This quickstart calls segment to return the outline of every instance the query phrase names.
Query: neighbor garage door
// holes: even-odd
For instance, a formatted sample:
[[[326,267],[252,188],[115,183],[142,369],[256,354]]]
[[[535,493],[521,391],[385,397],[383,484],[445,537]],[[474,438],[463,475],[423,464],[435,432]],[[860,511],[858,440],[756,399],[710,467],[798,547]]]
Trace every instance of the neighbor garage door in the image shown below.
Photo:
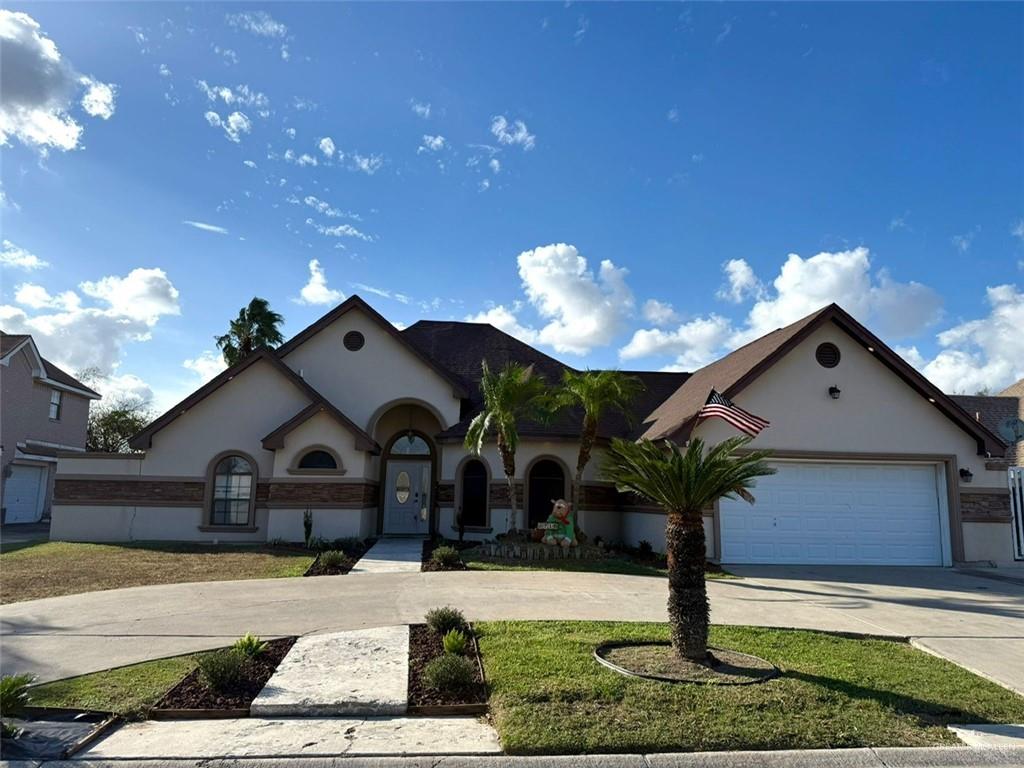
[[[3,502],[5,523],[22,523],[35,522],[41,519],[45,497],[47,471],[45,467],[11,464],[11,473],[4,482]]]
[[[720,504],[722,562],[730,563],[942,565],[942,545],[936,467],[932,465],[776,462],[777,474],[757,480],[755,505],[723,499]]]

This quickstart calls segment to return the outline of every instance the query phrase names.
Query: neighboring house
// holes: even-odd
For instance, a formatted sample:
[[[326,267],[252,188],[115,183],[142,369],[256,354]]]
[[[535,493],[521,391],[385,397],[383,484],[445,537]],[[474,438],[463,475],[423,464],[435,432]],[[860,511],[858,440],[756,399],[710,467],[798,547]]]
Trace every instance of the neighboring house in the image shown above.
[[[31,336],[0,333],[0,491],[3,524],[36,522],[50,515],[58,451],[85,451],[89,402],[101,396],[41,356]]]
[[[79,540],[168,539],[218,541],[302,540],[304,512],[309,511],[318,536],[456,535],[458,514],[470,539],[491,538],[509,528],[506,484],[493,440],[477,459],[462,447],[466,428],[480,406],[480,361],[499,369],[507,360],[530,364],[551,383],[559,382],[565,365],[488,325],[424,320],[400,331],[359,298],[353,296],[274,351],[260,350],[218,376],[144,429],[131,443],[137,454],[60,456],[52,537]],[[600,478],[601,448],[612,437],[686,440],[696,435],[714,443],[736,432],[722,420],[696,420],[712,388],[772,423],[752,444],[773,449],[777,474],[758,481],[756,505],[724,500],[705,513],[709,557],[725,562],[949,565],[958,561],[1013,562],[1004,445],[994,433],[929,382],[838,306],[832,305],[774,332],[693,373],[638,373],[646,388],[630,420],[614,414],[600,423],[598,451],[585,473],[578,520],[590,537],[664,545],[664,512],[619,493]],[[569,498],[579,430],[579,414],[565,413],[550,424],[523,424],[516,465],[516,488],[531,525],[548,516],[552,498]]]

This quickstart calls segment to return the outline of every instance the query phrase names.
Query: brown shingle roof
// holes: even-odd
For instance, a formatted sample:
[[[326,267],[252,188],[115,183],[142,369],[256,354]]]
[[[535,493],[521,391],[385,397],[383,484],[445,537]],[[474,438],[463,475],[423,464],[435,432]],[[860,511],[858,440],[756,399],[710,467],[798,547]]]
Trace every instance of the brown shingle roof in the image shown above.
[[[1018,397],[1024,399],[1024,379],[1021,379],[998,394],[1000,396]]]
[[[27,339],[31,337],[27,335],[21,334],[10,334],[0,331],[0,357],[6,357],[9,353],[15,349]]]
[[[40,355],[40,359],[44,366],[46,376],[53,381],[82,391],[97,398],[102,397],[99,393],[87,386],[77,379],[64,371],[53,363]],[[35,344],[30,335],[20,334],[10,334],[0,331],[0,357],[5,357],[16,349],[26,340],[30,340],[35,349]]]

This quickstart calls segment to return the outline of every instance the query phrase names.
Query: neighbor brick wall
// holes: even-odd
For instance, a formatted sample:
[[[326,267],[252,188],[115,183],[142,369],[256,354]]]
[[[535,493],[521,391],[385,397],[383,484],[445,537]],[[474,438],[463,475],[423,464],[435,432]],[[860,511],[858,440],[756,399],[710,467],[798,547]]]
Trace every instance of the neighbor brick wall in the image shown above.
[[[1011,516],[1009,491],[1002,491],[994,489],[990,491],[960,491],[961,517],[964,522],[1008,522]]]

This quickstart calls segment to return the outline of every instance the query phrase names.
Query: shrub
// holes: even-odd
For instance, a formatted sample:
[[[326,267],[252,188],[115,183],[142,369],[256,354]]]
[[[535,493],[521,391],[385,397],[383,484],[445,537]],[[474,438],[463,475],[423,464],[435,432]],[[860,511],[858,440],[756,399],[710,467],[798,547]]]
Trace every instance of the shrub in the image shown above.
[[[429,687],[438,691],[455,693],[463,691],[475,683],[475,673],[472,663],[463,656],[445,654],[432,660],[425,666],[423,674],[425,682]]]
[[[453,629],[442,636],[442,645],[445,653],[461,656],[465,654],[468,642],[467,634],[462,631],[457,629]]]
[[[35,678],[29,674],[19,674],[17,675],[5,675],[0,678],[0,717],[6,718],[17,717],[23,714],[25,707],[29,704],[31,697],[29,688]],[[3,735],[7,737],[13,737],[18,734],[18,730],[4,721],[2,729]]]
[[[320,564],[325,567],[330,568],[342,567],[346,561],[346,556],[344,552],[336,550],[327,550],[320,553]]]
[[[304,541],[308,549],[311,548],[311,544],[313,539],[312,530],[313,532],[313,515],[311,510],[307,508],[303,514]]]
[[[231,648],[246,658],[254,658],[260,655],[266,650],[268,643],[252,633],[245,633],[247,634],[235,641]]]
[[[434,549],[431,555],[431,560],[445,568],[452,568],[458,565],[461,561],[458,550],[450,546],[440,546]]]
[[[453,629],[462,630],[466,630],[468,626],[464,616],[458,609],[448,606],[433,609],[428,612],[425,617],[425,621],[428,626],[433,632],[442,637]]]
[[[650,541],[645,540],[641,540],[639,543],[638,550],[640,554],[644,556],[650,556],[653,552],[653,547]]]
[[[357,537],[346,537],[334,539],[332,543],[332,548],[343,552],[347,554],[357,554],[362,552],[365,548],[363,540]]]
[[[207,654],[200,657],[197,665],[202,677],[210,688],[216,691],[222,692],[231,690],[239,685],[245,677],[246,657],[241,653],[233,649],[226,649]]]

